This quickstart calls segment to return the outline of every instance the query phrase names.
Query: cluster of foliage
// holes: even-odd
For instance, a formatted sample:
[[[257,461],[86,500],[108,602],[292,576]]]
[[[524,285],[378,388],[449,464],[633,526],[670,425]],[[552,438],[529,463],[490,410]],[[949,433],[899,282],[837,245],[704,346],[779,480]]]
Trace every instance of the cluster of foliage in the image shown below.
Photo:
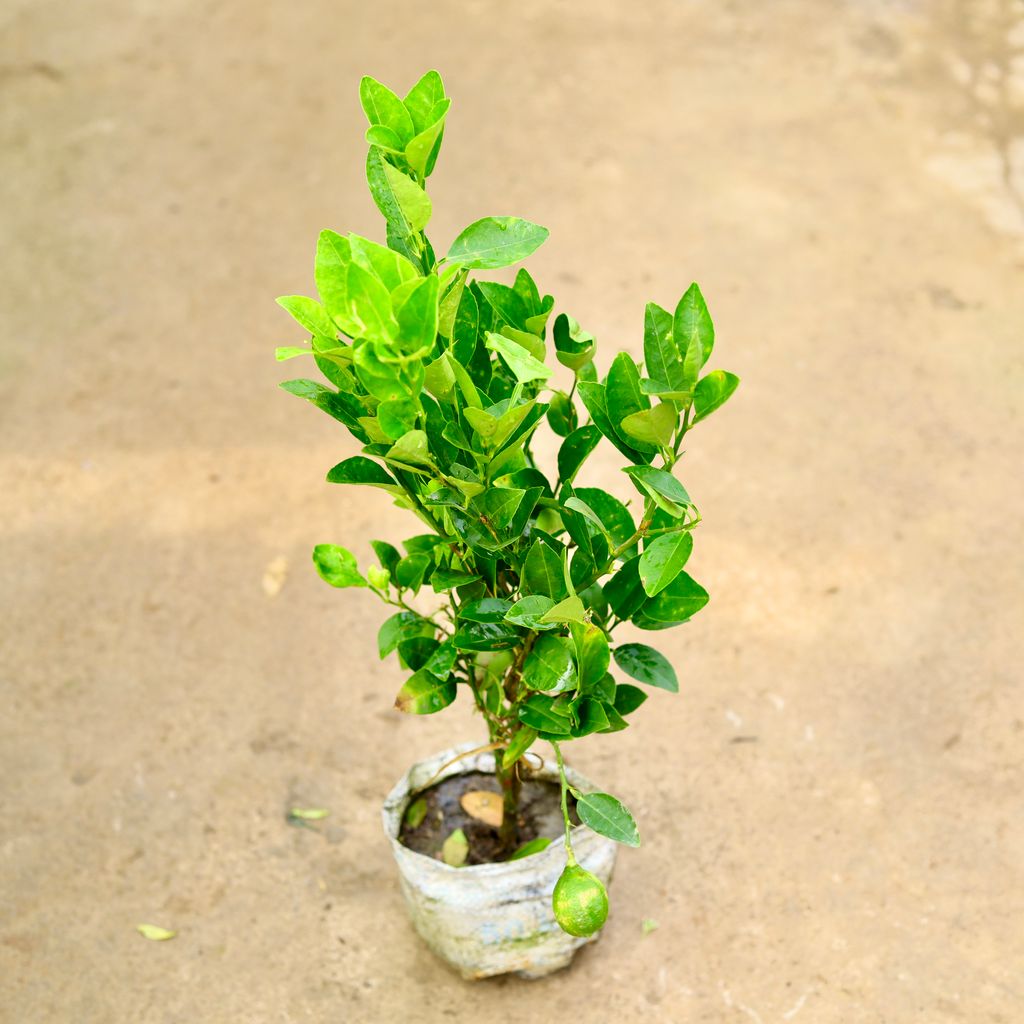
[[[642,366],[620,351],[602,378],[595,367],[596,339],[544,296],[525,268],[508,285],[478,278],[480,273],[518,264],[542,244],[548,230],[516,217],[486,217],[464,229],[439,259],[424,231],[433,212],[425,184],[435,165],[450,103],[439,75],[431,70],[402,98],[372,78],[363,78],[359,95],[369,123],[366,175],[373,200],[386,220],[387,245],[327,230],[319,236],[314,273],[320,300],[291,295],[278,300],[310,335],[309,345],[278,349],[278,359],[310,354],[329,384],[299,378],[281,385],[340,421],[363,447],[329,470],[328,482],[378,487],[419,518],[427,530],[401,543],[371,542],[379,564],[360,571],[353,553],[335,544],[319,544],[312,553],[319,574],[335,587],[367,587],[396,610],[379,631],[379,655],[395,654],[408,675],[395,703],[402,712],[430,715],[467,692],[487,724],[505,800],[502,836],[510,853],[515,848],[519,786],[526,754],[537,739],[559,742],[623,729],[647,696],[640,687],[614,679],[609,667],[646,686],[677,692],[677,675],[665,657],[644,643],[611,644],[614,629],[625,621],[650,632],[684,623],[708,602],[708,593],[684,571],[700,514],[674,473],[687,433],[729,398],[739,379],[719,369],[701,375],[714,346],[714,328],[699,287],[691,284],[671,312],[652,302],[645,309]],[[637,825],[621,803],[607,794],[575,794],[583,822],[616,840],[638,845]],[[617,448],[637,498],[625,503],[601,488],[580,483],[587,459],[603,441]],[[554,480],[538,467],[530,443],[542,422],[561,438]],[[443,608],[429,615],[409,602],[425,588],[443,597]],[[554,388],[551,356],[573,375],[568,391]]]

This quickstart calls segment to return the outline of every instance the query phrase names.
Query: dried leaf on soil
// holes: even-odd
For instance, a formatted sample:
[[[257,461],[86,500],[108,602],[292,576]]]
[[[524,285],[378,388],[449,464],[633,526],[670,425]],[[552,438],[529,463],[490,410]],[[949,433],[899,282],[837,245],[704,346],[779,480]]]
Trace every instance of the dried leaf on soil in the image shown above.
[[[325,818],[330,814],[329,810],[322,808],[292,808],[289,813],[290,817],[302,820],[320,820]]]
[[[489,791],[468,791],[460,799],[460,804],[467,814],[494,827],[500,827],[503,821],[503,800],[499,794]]]
[[[155,941],[165,941],[174,938],[177,933],[152,924],[140,924],[136,926],[138,931],[146,938]]]

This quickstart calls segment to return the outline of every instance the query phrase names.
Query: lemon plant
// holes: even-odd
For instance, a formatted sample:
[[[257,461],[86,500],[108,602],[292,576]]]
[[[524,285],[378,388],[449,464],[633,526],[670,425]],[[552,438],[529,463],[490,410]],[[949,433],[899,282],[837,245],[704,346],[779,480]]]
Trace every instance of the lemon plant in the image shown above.
[[[425,233],[433,211],[426,184],[438,157],[450,104],[438,73],[430,70],[402,98],[369,76],[361,81],[360,100],[368,121],[366,172],[371,197],[386,221],[386,244],[325,229],[318,239],[314,272],[319,299],[289,295],[278,300],[309,335],[306,344],[277,349],[278,360],[310,355],[325,380],[292,379],[281,386],[339,421],[362,447],[327,472],[329,483],[377,488],[419,520],[420,531],[397,546],[386,540],[371,541],[376,563],[360,568],[355,554],[331,542],[315,546],[312,558],[321,577],[334,587],[365,587],[394,611],[379,630],[379,652],[409,673],[394,701],[399,711],[420,715],[437,713],[464,694],[486,723],[503,797],[502,844],[507,856],[516,849],[520,789],[531,747],[540,739],[554,743],[560,768],[568,866],[553,896],[557,919],[571,934],[590,934],[608,914],[605,888],[573,858],[561,743],[625,729],[647,696],[641,686],[677,692],[677,677],[668,659],[647,644],[612,639],[624,622],[652,633],[685,623],[708,602],[708,592],[685,571],[700,513],[675,473],[688,434],[731,396],[739,378],[721,370],[705,371],[715,343],[714,326],[700,289],[693,283],[671,309],[648,303],[643,321],[643,363],[619,351],[602,377],[596,366],[597,341],[521,268],[509,284],[489,279],[491,272],[521,263],[546,240],[547,229],[517,217],[485,217],[467,226],[440,256]],[[596,832],[627,845],[639,845],[637,825],[627,808],[610,794],[573,792],[579,818]],[[622,457],[626,501],[587,480],[587,459],[606,443]],[[554,466],[544,467],[533,452],[534,435],[543,428],[560,438]]]

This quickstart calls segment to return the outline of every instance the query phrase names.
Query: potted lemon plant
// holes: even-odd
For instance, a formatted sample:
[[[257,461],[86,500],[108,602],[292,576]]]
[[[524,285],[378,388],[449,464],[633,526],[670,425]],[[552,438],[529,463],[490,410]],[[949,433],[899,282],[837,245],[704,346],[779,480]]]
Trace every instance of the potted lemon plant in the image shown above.
[[[640,845],[638,827],[624,804],[566,766],[562,748],[593,734],[625,730],[652,688],[677,692],[677,676],[668,660],[648,644],[613,639],[622,624],[657,632],[687,621],[708,602],[708,593],[685,570],[700,515],[676,473],[688,434],[732,395],[739,379],[721,370],[706,371],[715,332],[701,290],[693,283],[671,309],[648,303],[643,324],[643,363],[619,351],[602,377],[595,367],[595,339],[541,291],[525,267],[499,283],[491,272],[520,264],[546,240],[547,229],[517,217],[485,217],[467,226],[440,256],[425,233],[433,210],[425,187],[438,155],[450,104],[438,73],[430,70],[402,98],[369,76],[361,81],[360,99],[368,121],[366,173],[370,194],[386,222],[386,244],[325,229],[318,239],[314,276],[319,299],[291,295],[278,300],[308,334],[307,343],[277,350],[278,359],[311,356],[325,380],[293,379],[281,386],[337,419],[362,447],[327,472],[329,483],[375,488],[417,519],[418,532],[398,545],[372,540],[373,565],[333,542],[314,547],[315,570],[333,587],[364,587],[391,609],[378,635],[380,657],[394,656],[404,675],[394,703],[400,713],[433,715],[460,699],[472,702],[486,730],[486,741],[453,748],[410,767],[384,804],[384,820],[414,924],[430,945],[468,978],[512,971],[534,977],[564,965],[605,923],[616,844]],[[627,501],[587,480],[586,461],[604,443],[621,455]],[[533,451],[536,431],[550,430],[560,439],[555,464],[545,467]]]

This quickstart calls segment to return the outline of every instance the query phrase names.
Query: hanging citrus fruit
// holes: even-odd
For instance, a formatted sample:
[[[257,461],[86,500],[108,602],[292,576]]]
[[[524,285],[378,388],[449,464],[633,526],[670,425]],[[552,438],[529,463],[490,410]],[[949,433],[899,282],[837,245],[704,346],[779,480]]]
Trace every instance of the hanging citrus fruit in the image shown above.
[[[563,930],[572,935],[582,937],[592,935],[605,924],[609,908],[607,892],[602,882],[596,876],[575,864],[569,864],[564,870],[555,886],[552,901],[555,918]]]

